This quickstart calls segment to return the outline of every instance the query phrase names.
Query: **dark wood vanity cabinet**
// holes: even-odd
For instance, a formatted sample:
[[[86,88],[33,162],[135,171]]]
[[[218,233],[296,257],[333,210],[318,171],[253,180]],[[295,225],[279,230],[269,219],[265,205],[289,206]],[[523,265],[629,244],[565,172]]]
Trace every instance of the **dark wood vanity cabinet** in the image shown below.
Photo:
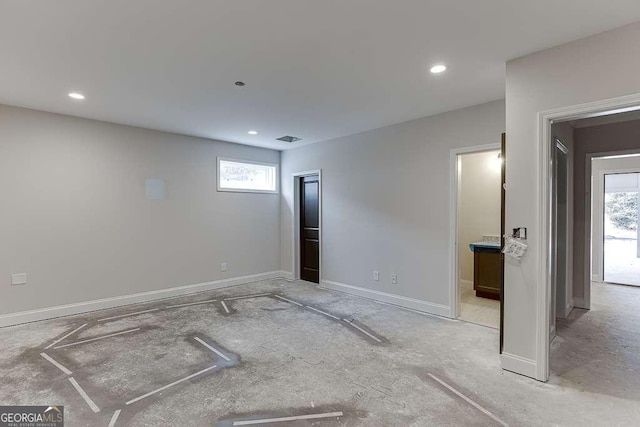
[[[477,247],[477,245],[474,249],[474,289],[478,297],[488,298],[498,300],[500,299],[501,277],[501,266],[500,261],[501,257],[500,248]]]

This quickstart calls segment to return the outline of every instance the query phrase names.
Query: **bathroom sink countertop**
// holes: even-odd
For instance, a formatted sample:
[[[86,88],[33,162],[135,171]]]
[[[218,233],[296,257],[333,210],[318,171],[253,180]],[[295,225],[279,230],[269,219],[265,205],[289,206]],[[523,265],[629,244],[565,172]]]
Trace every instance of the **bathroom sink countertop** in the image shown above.
[[[498,242],[492,242],[483,241],[479,242],[469,243],[469,248],[472,253],[475,249],[475,247],[483,248],[500,249],[500,243]]]

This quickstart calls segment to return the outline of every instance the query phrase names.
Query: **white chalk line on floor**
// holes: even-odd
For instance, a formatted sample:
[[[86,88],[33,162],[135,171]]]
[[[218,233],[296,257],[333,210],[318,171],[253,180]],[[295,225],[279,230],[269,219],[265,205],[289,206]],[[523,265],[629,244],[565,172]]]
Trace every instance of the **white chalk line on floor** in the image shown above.
[[[73,371],[71,371],[45,353],[40,353],[41,356],[59,369],[67,375],[71,375]]]
[[[141,329],[139,328],[135,328],[133,329],[119,332],[111,334],[93,338],[85,340],[73,342],[68,344],[63,345],[54,347],[54,349],[58,349],[67,347],[81,344],[95,341],[103,339],[117,336],[133,332],[138,331]]]
[[[445,387],[479,410],[503,426],[508,427],[508,424],[487,410],[471,399],[440,379],[429,373],[428,375],[433,379]]]
[[[84,324],[75,329],[58,339],[52,342],[52,343],[45,347],[45,349],[48,349],[66,338],[77,332],[88,325],[87,323]]]
[[[363,297],[356,295],[351,295],[353,296],[380,304],[389,306],[407,311],[414,312],[414,313],[447,321],[452,322],[460,322],[460,320],[447,317],[425,312],[418,310],[401,306],[396,304],[389,303],[372,299],[371,298]]]
[[[115,411],[108,425],[108,427],[114,427],[117,420],[121,412],[121,409],[119,409]]]
[[[204,346],[215,353],[222,358],[227,361],[228,361],[232,360],[229,358],[224,354],[215,348],[211,346],[198,337],[194,337],[195,341],[196,340]]]
[[[377,337],[350,321],[346,319],[343,319],[344,323],[345,322],[356,329],[370,337],[380,343],[382,343],[382,341]]]
[[[205,304],[214,302],[218,301],[215,299],[211,299],[213,300],[210,300],[180,304],[170,305],[165,308],[172,308],[185,307],[189,306]]]
[[[261,294],[255,294],[239,296],[234,297],[224,298],[224,300],[235,300],[239,299],[252,298],[268,296],[272,296],[272,294],[270,293],[263,293]]]
[[[318,309],[314,307],[306,305],[308,306],[304,306],[309,309],[324,315],[332,318],[336,320],[340,320],[339,318],[333,315]]]
[[[290,421],[305,420],[325,418],[335,417],[339,417],[343,416],[343,411],[338,412],[324,413],[285,417],[262,419],[250,420],[234,421],[232,426],[236,426],[251,425],[273,423]]]
[[[212,366],[195,373],[176,381],[152,391],[143,395],[128,401],[124,404],[129,405],[136,402],[153,395],[164,390],[195,377],[217,367],[216,364]]]
[[[100,322],[111,320],[118,319],[131,316],[134,316],[147,313],[154,312],[160,310],[159,308],[155,308],[153,309],[145,310],[136,312],[119,315],[101,319],[96,320]]]
[[[230,314],[230,311],[224,301],[221,301],[221,304],[227,314]]]
[[[275,297],[282,300],[299,306],[303,307],[304,305],[300,303],[286,298],[278,295],[272,295]]]
[[[100,408],[93,401],[82,388],[73,377],[70,377],[69,380],[74,387],[85,401],[92,410],[95,414],[96,413],[100,412]]]

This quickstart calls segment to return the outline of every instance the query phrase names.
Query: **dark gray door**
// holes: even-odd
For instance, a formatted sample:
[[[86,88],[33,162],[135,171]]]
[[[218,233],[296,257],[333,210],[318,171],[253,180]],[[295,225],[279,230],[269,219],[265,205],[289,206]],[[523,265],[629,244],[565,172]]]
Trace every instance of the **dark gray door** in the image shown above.
[[[319,201],[319,179],[318,175],[300,177],[300,247],[301,279],[309,282],[319,283],[320,246]]]

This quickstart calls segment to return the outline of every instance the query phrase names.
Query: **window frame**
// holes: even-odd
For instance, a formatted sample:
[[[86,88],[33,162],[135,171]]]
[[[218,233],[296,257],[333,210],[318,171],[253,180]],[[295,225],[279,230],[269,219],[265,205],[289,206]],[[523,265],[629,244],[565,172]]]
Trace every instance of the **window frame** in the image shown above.
[[[279,194],[280,181],[279,170],[279,164],[277,163],[263,162],[251,160],[233,158],[223,157],[217,157],[217,168],[216,172],[217,190],[219,192],[253,193],[266,194]],[[225,161],[253,165],[275,167],[275,190],[242,189],[230,188],[221,187],[221,176],[220,178],[221,169],[220,165],[221,161]]]

